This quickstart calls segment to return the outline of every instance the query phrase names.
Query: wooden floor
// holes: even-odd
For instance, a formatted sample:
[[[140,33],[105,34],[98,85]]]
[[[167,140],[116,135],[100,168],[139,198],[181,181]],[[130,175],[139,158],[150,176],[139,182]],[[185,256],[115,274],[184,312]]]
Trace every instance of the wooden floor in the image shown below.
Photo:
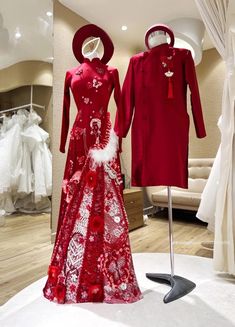
[[[39,215],[15,215],[6,218],[5,225],[0,227],[0,305],[3,304],[15,294],[28,285],[46,275],[52,249],[50,238],[50,219],[49,214],[43,214]],[[174,236],[175,252],[177,253],[202,256],[207,257],[212,257],[213,251],[202,246],[202,242],[209,242],[209,248],[213,238],[213,234],[208,231],[205,225],[201,223],[188,213],[174,212]],[[169,252],[168,239],[168,222],[166,212],[164,211],[149,219],[143,227],[130,232],[131,247],[133,252]]]

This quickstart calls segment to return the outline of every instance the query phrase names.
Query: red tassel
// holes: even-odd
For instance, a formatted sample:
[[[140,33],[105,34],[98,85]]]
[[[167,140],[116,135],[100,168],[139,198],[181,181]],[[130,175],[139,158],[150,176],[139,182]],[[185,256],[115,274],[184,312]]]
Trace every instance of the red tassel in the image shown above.
[[[173,83],[171,78],[168,78],[168,99],[170,99],[174,98],[173,93]]]

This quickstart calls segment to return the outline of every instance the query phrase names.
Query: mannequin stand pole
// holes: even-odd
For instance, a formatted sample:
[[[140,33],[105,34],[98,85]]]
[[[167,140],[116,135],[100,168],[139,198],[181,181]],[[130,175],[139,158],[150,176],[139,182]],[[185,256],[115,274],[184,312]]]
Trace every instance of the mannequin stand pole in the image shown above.
[[[171,290],[167,293],[163,299],[164,303],[168,303],[178,299],[184,296],[192,291],[196,286],[196,284],[189,280],[180,276],[174,275],[174,257],[173,234],[173,227],[172,208],[172,204],[171,187],[169,186],[167,187],[168,193],[168,206],[169,228],[169,234],[170,252],[171,274],[150,273],[146,273],[146,277],[151,280],[155,282],[171,285]]]

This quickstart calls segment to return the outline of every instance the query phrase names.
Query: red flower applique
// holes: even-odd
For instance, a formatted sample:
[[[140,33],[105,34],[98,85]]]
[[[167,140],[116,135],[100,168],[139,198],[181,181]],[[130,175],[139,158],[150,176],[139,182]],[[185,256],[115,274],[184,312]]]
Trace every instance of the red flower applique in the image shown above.
[[[55,285],[57,282],[59,272],[59,268],[56,266],[49,266],[48,271],[48,278],[49,282]]]
[[[102,233],[104,228],[104,221],[102,217],[97,215],[98,216],[95,216],[91,217],[91,231],[99,233]]]
[[[90,302],[102,302],[103,300],[103,290],[101,285],[99,284],[95,285],[91,285],[89,288],[88,293],[88,297]]]
[[[57,300],[57,302],[63,304],[61,303],[65,303],[66,288],[64,284],[60,283],[58,284],[57,285],[55,289],[55,296]]]
[[[91,171],[91,170],[87,173],[86,178],[86,182],[90,188],[94,188],[97,182],[97,173],[95,171]]]

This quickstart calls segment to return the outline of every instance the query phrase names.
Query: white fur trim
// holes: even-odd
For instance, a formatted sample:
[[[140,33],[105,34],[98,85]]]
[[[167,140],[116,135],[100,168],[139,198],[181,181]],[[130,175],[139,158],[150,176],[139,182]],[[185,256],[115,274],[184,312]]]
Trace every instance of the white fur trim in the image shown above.
[[[99,164],[111,161],[112,159],[116,157],[117,153],[118,145],[118,137],[114,131],[112,130],[111,129],[110,134],[109,141],[106,146],[102,149],[93,149],[90,151],[90,155],[93,160],[98,164]]]

